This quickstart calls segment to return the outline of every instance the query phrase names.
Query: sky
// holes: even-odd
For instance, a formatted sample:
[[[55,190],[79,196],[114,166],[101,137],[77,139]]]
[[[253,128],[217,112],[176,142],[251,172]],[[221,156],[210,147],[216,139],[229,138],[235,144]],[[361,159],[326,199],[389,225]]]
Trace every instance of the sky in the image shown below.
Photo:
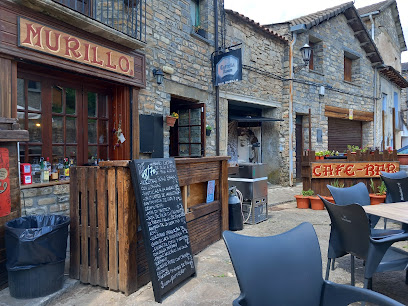
[[[268,24],[281,22],[289,20],[341,4],[350,1],[344,0],[331,0],[327,1],[315,0],[283,0],[284,3],[268,0],[224,0],[225,9],[230,9],[238,12],[261,24]],[[406,43],[408,46],[408,0],[397,0],[397,4],[401,23],[404,33]],[[354,1],[356,8],[367,6],[375,3],[382,2],[382,0],[356,0]],[[408,51],[402,52],[402,62],[408,62]]]

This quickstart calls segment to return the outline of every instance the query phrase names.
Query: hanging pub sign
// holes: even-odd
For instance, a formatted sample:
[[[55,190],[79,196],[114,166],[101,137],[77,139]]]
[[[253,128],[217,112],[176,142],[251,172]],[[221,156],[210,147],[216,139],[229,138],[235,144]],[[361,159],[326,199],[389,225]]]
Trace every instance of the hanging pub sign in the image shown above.
[[[221,54],[214,56],[215,74],[215,86],[216,86],[242,80],[242,56],[241,49],[235,49],[237,50],[232,50],[226,53]]]
[[[355,162],[341,163],[312,163],[312,178],[361,178],[380,177],[381,171],[392,173],[399,171],[399,162],[387,161],[382,162]]]
[[[39,23],[22,17],[18,17],[18,46],[77,62],[128,76],[135,77],[134,66],[134,57],[126,54],[94,43],[89,41],[69,34]]]

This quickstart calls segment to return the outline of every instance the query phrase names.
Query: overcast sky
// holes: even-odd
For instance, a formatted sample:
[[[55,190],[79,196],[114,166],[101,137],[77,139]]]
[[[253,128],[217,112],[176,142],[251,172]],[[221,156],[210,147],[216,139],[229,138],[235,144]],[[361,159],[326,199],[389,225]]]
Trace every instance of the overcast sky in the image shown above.
[[[226,9],[230,9],[238,12],[262,24],[266,24],[282,22],[315,12],[344,3],[350,2],[346,0],[331,0],[327,1],[315,0],[281,0],[282,2],[278,1],[264,0],[224,0]],[[408,0],[397,0],[397,4],[400,18],[407,46],[408,44]],[[354,0],[356,8],[364,7],[365,6],[376,3],[381,2],[381,0]],[[408,52],[406,51],[402,53],[402,62],[408,62]]]

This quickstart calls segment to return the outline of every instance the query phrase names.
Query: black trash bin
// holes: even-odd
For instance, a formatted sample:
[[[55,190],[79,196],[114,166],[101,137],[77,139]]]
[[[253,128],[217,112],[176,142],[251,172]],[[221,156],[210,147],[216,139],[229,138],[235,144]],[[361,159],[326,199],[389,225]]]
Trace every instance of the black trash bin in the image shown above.
[[[68,227],[70,218],[62,215],[37,215],[23,217],[7,222],[5,228],[5,237],[7,260],[6,266],[8,273],[8,283],[11,296],[17,298],[34,298],[48,295],[61,289],[63,284],[68,232]]]

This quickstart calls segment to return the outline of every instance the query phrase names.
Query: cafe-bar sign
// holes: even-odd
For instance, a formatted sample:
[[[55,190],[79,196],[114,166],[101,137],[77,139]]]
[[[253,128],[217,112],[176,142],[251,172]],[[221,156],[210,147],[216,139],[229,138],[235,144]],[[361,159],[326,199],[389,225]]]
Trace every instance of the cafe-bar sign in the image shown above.
[[[232,50],[228,52],[218,55],[214,57],[215,71],[215,86],[216,86],[242,80],[242,59],[241,48],[236,50]]]
[[[382,171],[390,173],[394,173],[399,171],[399,162],[386,161],[382,162],[374,162],[342,163],[312,163],[312,178],[362,178],[379,177]]]
[[[18,44],[19,46],[80,63],[107,70],[128,76],[134,77],[134,59],[133,57],[109,48],[104,47],[86,40],[70,35],[66,33],[19,16],[18,23]]]

